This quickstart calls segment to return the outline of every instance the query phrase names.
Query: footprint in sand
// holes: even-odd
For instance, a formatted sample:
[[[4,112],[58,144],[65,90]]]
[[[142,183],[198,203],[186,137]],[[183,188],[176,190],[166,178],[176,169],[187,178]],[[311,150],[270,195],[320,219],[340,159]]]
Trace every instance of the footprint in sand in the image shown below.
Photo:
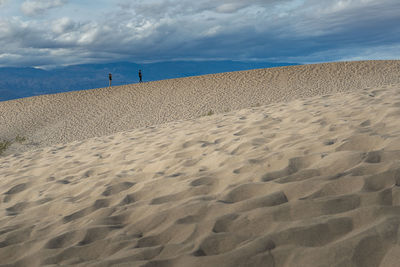
[[[6,208],[7,216],[15,216],[17,215],[30,206],[30,203],[28,202],[19,202],[12,206],[13,207]]]
[[[23,184],[19,184],[15,186],[14,186],[5,193],[3,194],[10,195],[11,195],[19,193],[23,191],[28,187],[28,183],[21,183]]]
[[[254,198],[261,195],[265,195],[268,190],[270,186],[268,184],[260,183],[250,183],[246,184],[242,184],[232,189],[222,197],[219,201],[225,203],[230,204],[242,201],[249,199]]]
[[[129,182],[123,182],[117,184],[108,186],[104,192],[101,194],[104,196],[109,196],[120,193],[121,192],[127,190],[133,186],[135,185],[135,183]]]
[[[194,252],[194,256],[198,257],[207,256],[217,255],[221,254],[226,253],[235,249],[241,243],[246,240],[245,238],[231,233],[213,233],[205,238],[201,243],[198,249]]]
[[[60,235],[51,239],[46,243],[44,247],[47,249],[54,249],[63,248],[71,246],[77,242],[81,239],[81,237],[78,231],[72,231]]]
[[[216,219],[216,221],[212,230],[214,233],[229,232],[229,227],[239,216],[240,215],[236,213],[232,213],[230,214],[224,215]]]
[[[86,216],[99,209],[108,207],[110,203],[110,200],[108,199],[97,199],[92,206],[88,207],[85,208],[66,216],[63,219],[64,223],[68,223],[69,222],[74,221],[81,218]]]
[[[289,176],[309,167],[314,163],[319,161],[321,158],[321,154],[315,154],[313,155],[309,155],[301,157],[295,157],[289,159],[287,167],[281,170],[273,172],[269,172],[263,175],[261,179],[264,182],[272,181],[273,180],[287,176]],[[308,170],[304,170],[304,173],[300,173],[300,177],[290,178],[287,182],[305,178],[310,176],[310,175],[314,176],[319,175],[318,170],[310,169]]]
[[[24,191],[25,190],[29,187],[29,183],[22,183],[14,186],[6,192],[4,193],[5,197],[4,196],[3,202],[7,203],[8,202],[13,198],[13,196],[19,193]]]
[[[197,179],[196,179],[190,182],[190,186],[197,187],[197,186],[201,186],[205,185],[210,186],[215,184],[219,181],[217,179],[210,177],[202,177]]]

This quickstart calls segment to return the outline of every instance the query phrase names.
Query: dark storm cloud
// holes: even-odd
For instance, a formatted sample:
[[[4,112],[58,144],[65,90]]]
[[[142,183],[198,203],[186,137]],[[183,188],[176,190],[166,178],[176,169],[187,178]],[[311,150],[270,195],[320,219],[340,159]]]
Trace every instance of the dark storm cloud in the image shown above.
[[[353,59],[399,58],[400,38],[400,2],[396,0],[336,0],[328,1],[306,0],[269,1],[255,0],[248,1],[230,0],[211,1],[169,0],[126,1],[120,0],[118,6],[103,11],[102,16],[78,18],[66,11],[62,16],[49,16],[47,20],[16,16],[0,20],[0,65],[52,65],[122,60],[135,61],[149,61],[183,59],[255,59],[277,61],[312,62]],[[35,1],[31,0],[23,2],[41,3],[40,7],[50,9],[66,3],[66,1],[58,0]]]

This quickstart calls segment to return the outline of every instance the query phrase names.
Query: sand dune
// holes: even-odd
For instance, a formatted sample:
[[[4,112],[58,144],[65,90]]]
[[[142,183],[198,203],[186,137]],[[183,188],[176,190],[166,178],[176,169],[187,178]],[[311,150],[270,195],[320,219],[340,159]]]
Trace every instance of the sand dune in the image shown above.
[[[352,91],[369,87],[400,83],[400,61],[359,61],[284,67],[227,73],[138,84],[27,98],[13,101],[0,102],[0,139],[12,140],[19,135],[28,139],[23,146],[13,146],[9,151],[16,152],[40,146],[46,146],[110,134],[135,128],[179,120],[197,118],[209,112],[220,113],[255,106],[313,96]]]
[[[194,119],[174,121],[162,124],[121,131],[110,135],[81,139],[76,135],[76,140],[69,143],[48,146],[0,158],[0,266],[274,266],[397,266],[399,262],[400,192],[400,126],[398,119],[400,112],[400,83],[396,84],[394,72],[367,80],[335,82],[354,86],[329,89],[331,71],[321,75],[316,87],[303,85],[304,92],[292,91],[287,95],[295,100],[264,105]],[[35,110],[28,103],[66,96],[91,95],[99,100],[108,89],[49,96],[6,102],[2,108],[20,105]],[[377,64],[382,64],[382,69],[395,69],[397,62],[372,62],[366,73]],[[310,67],[314,69],[358,63],[337,63]],[[226,105],[234,109],[250,103],[245,101],[235,106],[233,100]],[[194,78],[205,82],[220,75]],[[182,119],[197,113],[177,113]],[[56,132],[47,133],[43,129],[43,136],[50,136]],[[327,90],[314,89],[325,84]],[[286,97],[277,91],[276,96]],[[301,71],[308,67],[296,67]]]

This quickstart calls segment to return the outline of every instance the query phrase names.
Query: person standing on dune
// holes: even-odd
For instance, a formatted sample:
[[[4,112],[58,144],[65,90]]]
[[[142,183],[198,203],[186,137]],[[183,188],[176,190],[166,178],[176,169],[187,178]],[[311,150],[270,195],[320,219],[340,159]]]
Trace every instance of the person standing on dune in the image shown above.
[[[112,81],[112,75],[113,74],[109,73],[109,87],[111,87]]]
[[[138,74],[139,76],[139,81],[141,84],[142,80],[142,73],[140,69]]]

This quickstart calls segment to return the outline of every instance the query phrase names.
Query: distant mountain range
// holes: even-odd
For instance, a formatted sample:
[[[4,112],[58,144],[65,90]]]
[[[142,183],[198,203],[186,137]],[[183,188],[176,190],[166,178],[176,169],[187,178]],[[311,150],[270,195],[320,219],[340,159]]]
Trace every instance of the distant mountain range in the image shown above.
[[[233,61],[173,61],[169,62],[164,62],[141,64],[122,62],[103,64],[89,64],[75,65],[49,70],[45,70],[33,68],[0,68],[0,101],[4,101],[14,99],[38,95],[96,88],[108,87],[108,74],[112,72],[113,78],[112,85],[118,85],[129,84],[138,82],[138,70],[141,69],[143,74],[143,82],[201,75],[216,73],[283,66],[294,65],[299,65],[294,63],[245,62]]]

